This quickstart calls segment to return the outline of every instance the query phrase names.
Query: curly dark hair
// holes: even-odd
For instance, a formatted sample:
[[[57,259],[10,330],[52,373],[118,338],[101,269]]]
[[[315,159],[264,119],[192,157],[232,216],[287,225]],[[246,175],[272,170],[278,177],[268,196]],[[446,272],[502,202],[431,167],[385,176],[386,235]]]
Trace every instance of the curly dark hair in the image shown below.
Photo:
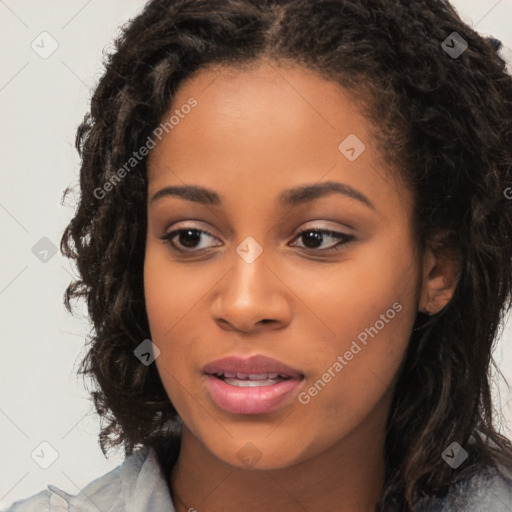
[[[71,299],[86,298],[92,324],[90,347],[78,373],[91,376],[98,388],[91,393],[102,424],[99,443],[103,452],[123,444],[127,457],[137,445],[159,447],[175,437],[180,420],[160,380],[156,365],[145,366],[134,355],[134,350],[145,338],[151,338],[144,297],[143,272],[146,230],[147,186],[146,158],[142,159],[107,193],[97,193],[145,142],[167,113],[180,82],[207,66],[222,65],[241,69],[264,58],[295,63],[341,85],[357,101],[373,128],[383,160],[407,183],[414,196],[414,220],[418,245],[423,250],[442,232],[442,249],[453,251],[460,260],[460,276],[452,300],[432,318],[418,313],[399,375],[389,416],[386,443],[386,479],[378,509],[409,510],[416,498],[444,493],[454,482],[484,467],[512,466],[512,445],[495,427],[490,383],[494,362],[491,355],[506,313],[511,308],[512,244],[512,188],[512,80],[498,51],[499,43],[466,25],[446,0],[154,0],[147,3],[141,13],[126,24],[104,64],[106,69],[93,94],[90,110],[76,133],[76,148],[81,158],[80,197],[76,212],[62,236],[61,252],[76,261],[80,279],[67,286],[64,305],[72,313]],[[455,440],[471,454],[457,471],[441,460],[441,451]],[[468,48],[455,59],[441,45],[454,31],[467,42]]]

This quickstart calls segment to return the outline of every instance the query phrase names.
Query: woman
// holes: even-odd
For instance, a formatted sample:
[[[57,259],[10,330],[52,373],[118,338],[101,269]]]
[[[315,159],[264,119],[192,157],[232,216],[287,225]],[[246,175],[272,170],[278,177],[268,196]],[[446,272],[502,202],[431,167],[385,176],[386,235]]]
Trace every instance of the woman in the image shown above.
[[[107,421],[100,435],[102,450],[123,445],[126,456],[124,464],[88,485],[77,497],[52,486],[8,510],[267,511],[367,511],[512,510],[512,445],[494,428],[489,381],[491,354],[500,323],[511,304],[512,204],[512,81],[493,44],[463,23],[448,2],[379,0],[297,1],[244,0],[186,1],[153,0],[126,26],[92,99],[91,110],[77,132],[77,148],[82,158],[80,204],[62,239],[62,253],[76,260],[81,278],[67,288],[66,300],[85,297],[95,331],[81,371],[94,377],[100,388],[93,394],[99,415]]]

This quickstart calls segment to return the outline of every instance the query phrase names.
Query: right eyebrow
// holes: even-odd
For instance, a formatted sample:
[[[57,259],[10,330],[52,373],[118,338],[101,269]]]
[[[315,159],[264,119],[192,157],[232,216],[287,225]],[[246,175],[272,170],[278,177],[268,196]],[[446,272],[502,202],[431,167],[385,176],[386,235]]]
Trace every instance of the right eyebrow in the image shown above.
[[[167,186],[155,193],[150,200],[151,203],[165,197],[178,197],[187,200],[196,202],[207,205],[212,205],[216,206],[221,204],[222,202],[219,195],[214,191],[201,186],[189,185],[183,186]]]

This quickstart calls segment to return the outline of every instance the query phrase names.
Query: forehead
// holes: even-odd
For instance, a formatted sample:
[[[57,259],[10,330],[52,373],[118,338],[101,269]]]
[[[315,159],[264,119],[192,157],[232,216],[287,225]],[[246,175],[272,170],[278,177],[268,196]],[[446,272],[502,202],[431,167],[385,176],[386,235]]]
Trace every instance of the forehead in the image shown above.
[[[383,166],[372,136],[372,128],[355,101],[341,86],[295,64],[263,60],[243,69],[218,66],[203,69],[182,83],[173,98],[171,107],[164,117],[164,122],[174,113],[180,114],[178,123],[174,125],[151,152],[148,161],[149,193],[169,184],[193,183],[230,191],[237,190],[237,194],[268,196],[274,190],[288,188],[306,183],[335,180],[360,189],[363,181],[368,194],[378,198],[392,181]],[[350,160],[343,152],[348,143],[362,153],[354,160]],[[191,98],[197,102],[193,109],[181,109]]]
[[[179,113],[192,97],[198,104],[188,113],[180,116],[179,122],[163,133],[163,138],[156,149],[150,153],[149,168],[153,160],[170,159],[176,166],[182,160],[200,159],[207,158],[218,163],[246,155],[244,168],[256,161],[248,158],[256,156],[261,161],[271,153],[275,161],[282,157],[294,156],[294,160],[301,160],[307,163],[314,154],[316,163],[331,162],[339,156],[339,145],[348,135],[355,134],[362,141],[369,142],[371,135],[370,127],[353,100],[337,83],[323,79],[311,71],[294,64],[264,60],[243,69],[219,66],[202,69],[181,84],[173,98],[171,107],[164,117],[163,122],[173,113]],[[201,148],[208,149],[206,154]]]

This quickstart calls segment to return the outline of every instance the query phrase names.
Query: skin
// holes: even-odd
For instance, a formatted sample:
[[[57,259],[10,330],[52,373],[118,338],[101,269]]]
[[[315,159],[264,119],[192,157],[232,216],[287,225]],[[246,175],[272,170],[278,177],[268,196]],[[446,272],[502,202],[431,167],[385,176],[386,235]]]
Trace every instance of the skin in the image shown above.
[[[412,194],[385,167],[378,154],[371,127],[349,95],[340,86],[298,66],[261,60],[252,69],[206,68],[182,83],[173,100],[173,111],[193,97],[199,102],[151,151],[148,161],[148,226],[144,272],[146,305],[153,343],[162,351],[156,362],[164,387],[183,421],[181,455],[171,474],[170,486],[177,511],[278,511],[289,510],[361,512],[375,510],[384,477],[385,426],[397,374],[418,310],[438,311],[448,302],[454,290],[456,270],[447,258],[430,248],[420,255],[413,241]],[[232,414],[221,409],[210,399],[202,369],[205,364],[228,355],[267,355],[301,370],[304,376],[300,391],[308,390],[348,350],[358,334],[376,323],[395,302],[402,306],[396,314],[306,405],[293,397],[273,413],[254,415]],[[355,198],[333,193],[297,206],[280,206],[276,198],[287,188],[327,181],[349,184],[373,202],[374,210]],[[213,190],[222,197],[222,205],[204,205],[171,195],[152,201],[153,195],[168,185],[198,184]],[[172,230],[186,227],[209,231],[185,246],[190,238],[174,237],[174,243],[184,251],[183,255],[159,238]],[[354,236],[354,242],[331,249],[339,240],[326,235],[317,240],[297,234],[309,228],[329,229]],[[349,134],[355,134],[367,148],[352,162],[337,147]],[[253,263],[247,263],[235,250],[250,235],[264,250]],[[249,442],[260,458],[248,468],[236,454]]]

